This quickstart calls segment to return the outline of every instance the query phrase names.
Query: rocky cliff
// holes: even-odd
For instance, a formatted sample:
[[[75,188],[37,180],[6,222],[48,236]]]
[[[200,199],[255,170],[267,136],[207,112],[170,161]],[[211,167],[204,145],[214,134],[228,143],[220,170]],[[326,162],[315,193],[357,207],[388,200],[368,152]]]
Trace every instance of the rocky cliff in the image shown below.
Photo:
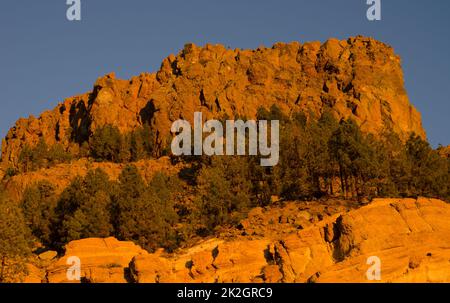
[[[421,198],[417,199],[378,199],[365,206],[348,208],[334,204],[317,206],[318,202],[312,203],[291,202],[279,209],[255,209],[248,219],[269,226],[268,217],[279,214],[279,232],[269,233],[264,235],[252,232],[258,224],[249,229],[244,227],[240,236],[214,238],[173,254],[165,254],[161,251],[150,254],[129,242],[121,242],[114,239],[86,239],[72,242],[67,245],[65,255],[46,269],[46,276],[49,282],[66,282],[67,256],[77,256],[81,259],[82,277],[85,282],[276,282],[367,282],[366,273],[370,266],[367,262],[368,258],[375,256],[381,261],[381,282],[450,282],[450,225],[450,206],[439,200]],[[296,226],[295,222],[304,226],[289,230],[288,225]]]
[[[364,131],[377,133],[386,128],[391,128],[404,137],[413,131],[425,138],[425,132],[422,127],[420,115],[409,102],[404,86],[400,59],[391,47],[370,38],[356,37],[341,41],[331,39],[322,44],[318,42],[303,43],[278,43],[270,48],[259,48],[255,50],[228,49],[221,45],[207,45],[202,48],[189,43],[177,56],[171,55],[163,60],[160,70],[153,74],[145,73],[129,80],[118,80],[112,73],[97,80],[92,91],[85,94],[67,99],[52,110],[44,112],[39,118],[19,119],[2,142],[2,159],[4,167],[17,166],[20,151],[27,144],[33,146],[43,137],[49,146],[58,142],[66,149],[76,154],[81,144],[90,137],[97,127],[109,124],[117,126],[124,134],[146,123],[150,124],[154,132],[155,144],[162,148],[168,139],[171,123],[180,118],[193,121],[193,111],[203,111],[204,118],[241,117],[254,118],[258,108],[276,104],[286,113],[302,111],[309,115],[317,116],[326,109],[330,109],[339,118],[353,117]]]

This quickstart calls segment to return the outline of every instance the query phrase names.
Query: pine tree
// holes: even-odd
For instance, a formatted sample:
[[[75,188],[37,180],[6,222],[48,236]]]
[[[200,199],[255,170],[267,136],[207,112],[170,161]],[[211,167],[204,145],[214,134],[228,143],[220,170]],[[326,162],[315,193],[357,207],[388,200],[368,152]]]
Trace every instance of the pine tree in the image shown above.
[[[229,206],[232,204],[233,198],[230,191],[231,185],[220,168],[216,167],[214,168],[206,168],[201,171],[197,180],[199,193],[196,201],[199,220],[201,225],[203,225],[206,232],[212,232],[216,226],[229,223]]]
[[[116,232],[119,238],[123,240],[131,240],[139,244],[143,247],[151,251],[161,247],[171,250],[178,245],[178,240],[176,231],[174,226],[177,221],[178,217],[175,211],[175,201],[177,193],[177,185],[168,177],[161,173],[156,174],[152,179],[148,186],[146,186],[135,166],[130,165],[123,170],[119,178],[119,184],[116,203],[117,220],[116,221]]]
[[[30,252],[29,234],[29,231],[26,226],[21,209],[17,204],[4,197],[4,193],[0,193],[0,274],[0,283],[16,280],[17,276],[25,272],[26,269],[24,265],[23,260]]]
[[[339,168],[339,173],[342,191],[345,197],[349,197],[355,194],[360,195],[364,195],[366,183],[371,177],[371,169],[374,159],[374,153],[371,149],[364,135],[354,121],[350,120],[341,121],[338,128],[333,134],[328,144],[331,158]]]
[[[155,139],[155,134],[151,127],[148,123],[144,123],[142,127],[139,132],[143,145],[146,157],[156,157]]]
[[[119,189],[124,198],[128,198],[133,199],[139,198],[142,193],[144,192],[145,188],[145,183],[140,173],[135,165],[129,165],[124,168],[119,176],[118,180],[120,185],[119,184]]]
[[[123,141],[123,138],[118,128],[110,125],[106,125],[97,129],[90,140],[90,152],[93,157],[98,161],[103,161],[120,162],[121,158],[121,153]]]
[[[412,134],[406,143],[405,147],[410,169],[409,176],[409,182],[408,187],[411,195],[419,195],[431,197],[445,197],[449,185],[447,161],[438,155],[438,153],[432,149],[428,142],[427,142],[417,135]]]
[[[107,237],[111,235],[113,231],[110,217],[111,199],[108,193],[104,191],[97,191],[93,196],[84,201],[74,213],[63,222],[63,229],[65,229],[67,233],[66,241],[70,241],[72,240],[93,237]]]
[[[377,196],[388,197],[407,196],[408,189],[407,188],[407,181],[409,170],[404,144],[398,135],[390,129],[386,129],[381,135],[379,143],[375,148],[378,160],[377,164],[381,172],[377,187],[378,187]]]
[[[174,190],[172,193],[168,190],[170,185],[169,178],[161,173],[156,174],[143,194],[133,207],[132,213],[135,220],[135,231],[133,237],[139,237],[138,243],[144,247],[152,251],[160,247],[172,250],[177,247],[178,243],[177,234],[174,227],[178,218],[174,208]]]
[[[336,170],[331,159],[328,144],[332,135],[339,126],[338,122],[330,111],[325,111],[317,122],[313,121],[309,123],[308,139],[305,143],[307,149],[308,167],[311,172],[315,195],[322,195],[322,190],[324,190],[326,194],[333,195],[334,193],[333,182],[336,175]],[[322,181],[324,185],[324,188],[321,187]]]
[[[144,181],[134,165],[127,165],[122,171],[118,180],[119,182],[116,194],[114,198],[113,211],[113,220],[116,234],[119,239],[132,239],[133,230],[135,222],[132,219],[133,214],[132,214],[134,206],[143,194],[146,188]]]
[[[279,166],[274,168],[280,183],[280,196],[289,199],[304,199],[313,195],[313,183],[312,176],[309,174],[307,164],[307,153],[305,125],[302,125],[294,123],[287,123],[282,129],[280,147],[280,159]]]
[[[54,240],[56,246],[60,246],[70,241],[83,238],[92,237],[106,237],[113,234],[112,217],[112,195],[114,192],[114,184],[110,182],[107,174],[99,168],[88,172],[85,178],[77,177],[64,191],[61,195],[56,210],[58,227],[55,231]]]
[[[25,172],[32,170],[33,166],[33,150],[27,143],[22,149],[19,155],[19,167],[20,171]]]
[[[36,146],[33,150],[32,156],[33,166],[33,170],[36,170],[40,168],[45,167],[48,163],[48,155],[49,149],[47,144],[44,138],[42,137],[41,137],[38,142]]]
[[[45,244],[49,246],[51,242],[52,226],[52,221],[55,216],[55,210],[57,203],[57,197],[56,197],[53,185],[45,181],[41,181],[25,190],[22,202],[22,207],[26,223],[30,229],[33,235]]]
[[[132,162],[135,162],[145,158],[146,154],[144,143],[142,136],[140,131],[133,131],[130,136],[130,157]]]
[[[202,231],[210,234],[218,225],[228,225],[237,223],[251,206],[251,195],[252,185],[250,182],[250,177],[245,162],[241,162],[242,158],[238,157],[225,159],[221,157],[217,157],[212,160],[211,167],[205,167],[201,170],[197,179],[198,189],[198,195],[196,201],[197,210],[196,214],[198,222],[203,226]]]

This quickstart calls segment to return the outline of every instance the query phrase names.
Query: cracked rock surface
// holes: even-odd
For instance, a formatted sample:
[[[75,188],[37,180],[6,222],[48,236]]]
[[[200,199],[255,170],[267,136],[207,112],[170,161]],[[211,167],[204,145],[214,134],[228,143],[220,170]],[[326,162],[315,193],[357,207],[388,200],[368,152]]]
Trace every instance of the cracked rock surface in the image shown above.
[[[68,256],[79,255],[82,262],[82,271],[85,282],[136,282],[143,283],[168,282],[367,282],[366,273],[370,266],[366,263],[369,257],[376,256],[381,260],[381,282],[450,282],[450,206],[439,200],[424,198],[413,199],[377,199],[365,206],[343,208],[302,229],[293,228],[289,233],[272,231],[266,235],[243,235],[224,238],[213,238],[172,254],[166,254],[160,251],[152,254],[129,242],[121,242],[113,238],[80,240],[69,243],[66,248],[66,254],[47,269],[47,280],[51,282],[65,282],[66,261]],[[295,209],[295,202],[290,202],[281,209],[276,209],[274,213]],[[254,216],[272,216],[271,210],[256,210]],[[315,205],[311,202],[309,213],[314,214]],[[305,208],[305,204],[299,203],[296,207]]]

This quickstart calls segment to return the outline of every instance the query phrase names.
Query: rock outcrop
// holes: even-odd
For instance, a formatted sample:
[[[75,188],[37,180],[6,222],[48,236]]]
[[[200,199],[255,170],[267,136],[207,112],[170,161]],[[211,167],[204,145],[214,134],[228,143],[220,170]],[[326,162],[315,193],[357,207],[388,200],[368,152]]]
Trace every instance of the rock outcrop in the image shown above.
[[[237,230],[236,229],[234,235],[244,235],[256,237],[274,238],[278,238],[284,235],[294,233],[301,229],[305,229],[329,217],[339,213],[344,213],[362,206],[357,202],[335,199],[328,199],[323,201],[305,201],[285,202],[280,205],[272,205],[264,207],[256,207],[249,212],[247,218],[241,220]]]
[[[107,282],[112,283],[123,283],[128,281],[127,274],[127,268],[132,258],[140,254],[148,254],[145,250],[131,242],[125,242],[112,238],[101,239],[99,238],[91,238],[69,242],[65,248],[65,256],[50,266],[47,270],[47,280],[51,283],[75,282],[68,280],[67,271],[74,263],[67,264],[70,257],[76,257],[80,259],[81,278],[82,282],[101,283]]]
[[[149,283],[158,282],[371,282],[366,278],[366,273],[371,265],[366,263],[370,257],[378,257],[381,262],[381,282],[450,282],[450,206],[439,200],[421,198],[417,199],[378,199],[363,207],[332,214],[306,228],[286,234],[272,235],[268,237],[247,235],[228,239],[217,238],[211,239],[175,254],[165,254],[161,252],[149,254],[132,244],[111,239],[89,239],[72,242],[68,245],[65,257],[56,262],[47,275],[50,282],[63,281],[67,266],[65,262],[67,256],[76,255],[81,256],[84,266],[82,271],[86,281],[115,282],[125,282],[124,274],[131,282]],[[107,266],[118,263],[117,267]]]
[[[448,223],[450,216],[450,206],[439,200],[418,198],[420,199],[381,199],[359,209],[342,214],[337,214],[310,227],[272,241],[268,239],[210,243],[204,247],[196,247],[182,255],[169,259],[148,255],[135,257],[130,266],[133,275],[138,282],[171,281],[198,282],[326,282],[368,282],[366,273],[370,266],[366,264],[369,257],[376,256],[381,260],[381,282],[450,282],[450,227]],[[168,264],[172,265],[158,267],[157,264]]]
[[[341,261],[324,270],[323,274],[318,278],[319,282],[337,281],[342,282],[366,282],[367,261],[370,256],[377,256],[381,262],[381,277],[383,282],[450,282],[450,247],[449,236],[450,228],[449,224],[450,206],[438,200],[420,198],[416,200],[411,199],[401,200],[391,199],[381,200],[367,207],[351,213],[337,221],[340,234],[335,245],[337,260]]]
[[[322,44],[318,42],[303,43],[277,43],[273,47],[254,50],[228,49],[221,45],[207,45],[201,48],[189,43],[177,56],[171,55],[163,60],[160,70],[154,74],[143,74],[128,80],[118,80],[113,73],[99,79],[91,92],[65,100],[53,110],[45,112],[38,118],[19,119],[2,142],[2,159],[4,167],[17,166],[21,150],[27,144],[33,147],[42,137],[49,146],[58,143],[75,155],[82,143],[90,137],[97,127],[109,124],[117,126],[124,134],[148,122],[153,129],[156,147],[163,148],[168,140],[172,122],[181,118],[193,121],[193,111],[202,111],[205,119],[241,116],[240,117],[254,118],[259,107],[269,108],[274,103],[286,113],[302,111],[309,115],[319,116],[325,109],[329,109],[339,118],[353,117],[364,131],[378,133],[386,128],[391,128],[405,138],[411,131],[425,137],[420,115],[409,102],[404,86],[400,59],[390,46],[369,38],[357,37],[342,41],[331,39]]]

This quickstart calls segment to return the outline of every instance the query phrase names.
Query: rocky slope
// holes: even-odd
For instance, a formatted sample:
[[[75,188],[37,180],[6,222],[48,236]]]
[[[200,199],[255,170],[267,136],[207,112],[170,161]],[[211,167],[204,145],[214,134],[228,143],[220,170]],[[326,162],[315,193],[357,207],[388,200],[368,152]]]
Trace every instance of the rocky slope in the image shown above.
[[[112,74],[99,78],[91,92],[67,99],[52,110],[44,112],[39,118],[19,119],[2,142],[2,159],[4,168],[17,165],[20,152],[26,144],[33,146],[43,137],[48,145],[58,143],[75,154],[81,144],[87,140],[97,127],[107,124],[116,125],[124,134],[146,123],[150,123],[155,134],[156,145],[162,148],[168,139],[171,123],[180,118],[193,121],[193,111],[203,111],[205,119],[215,117],[241,117],[254,118],[258,107],[269,107],[275,103],[286,113],[300,110],[316,116],[326,109],[331,109],[338,118],[353,117],[364,131],[378,133],[388,126],[404,137],[411,131],[425,137],[420,115],[409,102],[404,86],[400,59],[390,46],[369,38],[357,37],[342,41],[331,39],[322,44],[318,42],[303,43],[279,43],[270,48],[260,48],[256,50],[228,49],[221,45],[207,45],[201,48],[189,43],[177,56],[171,55],[164,60],[159,71],[153,74],[145,73],[129,80],[119,80]]]
[[[61,193],[70,183],[75,177],[79,176],[84,177],[89,170],[102,169],[108,175],[111,180],[117,180],[121,172],[128,164],[124,164],[105,162],[93,162],[86,159],[82,159],[66,164],[59,164],[53,167],[31,172],[24,173],[13,176],[5,180],[4,185],[9,197],[16,201],[20,201],[26,188],[41,181],[46,181],[52,184],[55,190],[55,194]],[[169,157],[162,157],[158,159],[144,160],[132,163],[136,166],[144,181],[149,182],[154,175],[158,172],[164,172],[169,175],[177,174],[180,169],[180,165],[172,165]]]
[[[359,208],[339,206],[333,209],[327,208],[328,213],[322,217],[315,216],[315,204],[291,203],[280,209],[255,210],[249,219],[259,223],[263,229],[271,223],[263,220],[276,213],[293,222],[304,219],[310,223],[287,232],[276,232],[265,235],[243,233],[239,236],[214,238],[173,254],[167,255],[160,251],[152,255],[129,242],[121,242],[114,239],[86,239],[72,242],[67,245],[65,255],[46,269],[46,279],[50,282],[66,282],[67,257],[78,256],[81,260],[83,280],[89,282],[253,282],[369,282],[366,278],[367,259],[373,255],[381,259],[381,282],[450,282],[450,205],[438,200],[421,198],[416,199],[379,199]],[[300,208],[304,212],[301,219],[298,215]],[[327,213],[322,209],[316,213]],[[280,225],[280,231],[287,229]]]

